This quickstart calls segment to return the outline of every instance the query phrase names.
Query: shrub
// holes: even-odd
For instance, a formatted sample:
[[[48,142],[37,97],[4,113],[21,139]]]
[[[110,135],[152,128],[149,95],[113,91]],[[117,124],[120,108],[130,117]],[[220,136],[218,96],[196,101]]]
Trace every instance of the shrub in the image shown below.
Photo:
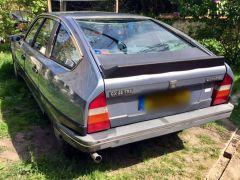
[[[240,70],[240,13],[240,1],[228,0],[175,0],[170,0],[174,3],[178,5],[180,12],[181,16],[192,16],[194,21],[200,21],[205,23],[205,28],[199,28],[197,32],[194,35],[196,39],[201,40],[201,43],[217,54],[220,55],[224,55],[226,58],[228,63],[236,70]],[[210,39],[212,40],[205,40]],[[205,17],[208,16],[208,18]]]
[[[45,0],[30,1],[28,0],[11,0],[13,1],[5,0],[0,0],[0,38],[4,38],[7,42],[9,40],[8,37],[13,34],[18,33],[19,30],[16,29],[15,26],[16,21],[11,17],[10,13],[13,11],[18,10],[25,11],[29,12],[29,15],[34,17],[35,15],[45,11],[47,7],[47,1]]]
[[[0,44],[0,53],[3,52],[9,52],[10,51],[10,47],[8,43],[6,44]]]
[[[203,45],[208,49],[217,55],[222,56],[226,55],[225,54],[225,51],[222,43],[219,41],[215,39],[203,39],[199,41],[202,45]]]

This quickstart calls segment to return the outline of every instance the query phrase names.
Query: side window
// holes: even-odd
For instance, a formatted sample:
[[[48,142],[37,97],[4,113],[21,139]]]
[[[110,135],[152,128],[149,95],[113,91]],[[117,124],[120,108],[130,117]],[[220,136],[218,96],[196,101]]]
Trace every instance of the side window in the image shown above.
[[[33,25],[30,30],[25,39],[26,42],[30,45],[32,45],[35,35],[37,32],[39,28],[39,27],[41,24],[43,20],[43,18],[39,18]]]
[[[50,58],[69,68],[73,68],[80,60],[80,57],[77,49],[72,39],[70,34],[66,29],[64,25],[60,25],[53,50]]]
[[[55,21],[51,19],[46,19],[37,36],[36,40],[34,44],[34,48],[38,50],[44,55],[46,54],[46,52],[50,38],[51,38],[51,34],[55,23]]]

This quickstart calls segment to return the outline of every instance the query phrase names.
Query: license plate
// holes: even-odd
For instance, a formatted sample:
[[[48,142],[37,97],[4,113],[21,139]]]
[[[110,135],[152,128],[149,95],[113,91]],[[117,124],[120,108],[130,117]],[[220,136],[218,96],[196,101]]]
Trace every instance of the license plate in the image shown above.
[[[161,109],[178,107],[187,105],[189,103],[190,97],[190,92],[187,90],[179,90],[177,91],[173,91],[156,93],[144,96],[139,97],[139,110],[144,110],[148,111]]]

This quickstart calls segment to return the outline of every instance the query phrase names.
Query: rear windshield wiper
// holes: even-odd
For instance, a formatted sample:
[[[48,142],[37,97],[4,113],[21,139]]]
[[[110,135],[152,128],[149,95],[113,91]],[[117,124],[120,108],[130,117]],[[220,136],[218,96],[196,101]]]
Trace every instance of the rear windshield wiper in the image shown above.
[[[91,31],[97,34],[102,35],[106,37],[107,37],[112,40],[116,43],[119,50],[125,52],[123,53],[127,53],[127,47],[125,43],[107,34],[99,32],[99,31],[92,29],[88,27],[81,26],[81,28]]]

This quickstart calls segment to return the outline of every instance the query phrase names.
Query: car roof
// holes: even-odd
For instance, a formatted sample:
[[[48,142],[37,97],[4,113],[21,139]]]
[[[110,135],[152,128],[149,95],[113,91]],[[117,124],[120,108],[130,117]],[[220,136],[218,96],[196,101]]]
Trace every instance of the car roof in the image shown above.
[[[123,13],[108,12],[98,11],[66,11],[64,12],[59,12],[45,13],[45,15],[50,15],[57,16],[61,18],[62,17],[68,17],[76,19],[80,19],[97,18],[114,18],[118,19],[119,18],[138,19],[151,19],[148,17],[138,15]]]

